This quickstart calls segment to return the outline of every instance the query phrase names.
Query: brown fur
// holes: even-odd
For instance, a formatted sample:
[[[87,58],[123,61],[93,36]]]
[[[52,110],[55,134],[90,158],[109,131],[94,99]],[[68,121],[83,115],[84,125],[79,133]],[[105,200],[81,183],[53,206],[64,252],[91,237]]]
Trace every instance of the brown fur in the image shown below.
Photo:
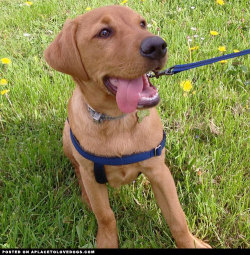
[[[122,114],[118,107],[114,96],[108,92],[102,81],[105,76],[129,79],[134,79],[151,70],[164,67],[166,57],[160,60],[150,60],[140,55],[139,51],[142,40],[153,35],[141,27],[140,23],[143,18],[138,14],[129,8],[117,6],[110,6],[96,9],[72,20],[68,20],[60,33],[45,51],[45,59],[54,69],[72,76],[76,84],[76,88],[68,104],[68,117],[73,132],[85,150],[97,155],[114,156],[126,155],[150,150],[158,145],[162,138],[162,125],[156,109],[150,107],[150,115],[144,118],[142,122],[138,124],[136,111],[119,120],[106,121],[101,124],[95,123],[87,110],[86,104],[90,105],[97,111],[112,116],[118,116]],[[176,241],[178,247],[209,247],[209,245],[194,237],[188,229],[185,217],[178,200],[175,184],[169,170],[164,162],[165,150],[163,150],[161,155],[135,164],[119,166],[104,166],[109,184],[114,188],[134,181],[141,171],[150,181],[157,201]],[[96,217],[98,225],[97,242],[97,248],[118,247],[118,241],[115,217],[109,203],[107,188],[105,184],[100,184],[95,181],[93,170],[93,163],[79,155],[72,144],[69,134],[69,125],[66,120],[63,135],[64,152],[76,168],[76,172],[82,191],[82,197],[89,205]],[[111,26],[115,32],[112,39],[97,38],[96,34],[105,26]]]

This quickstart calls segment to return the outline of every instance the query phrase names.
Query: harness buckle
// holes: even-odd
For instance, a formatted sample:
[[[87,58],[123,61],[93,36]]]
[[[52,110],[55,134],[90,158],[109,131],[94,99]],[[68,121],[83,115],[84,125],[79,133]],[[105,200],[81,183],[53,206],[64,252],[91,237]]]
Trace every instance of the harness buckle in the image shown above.
[[[161,146],[162,148],[161,144],[157,146],[154,150],[154,156],[160,156],[161,154]]]

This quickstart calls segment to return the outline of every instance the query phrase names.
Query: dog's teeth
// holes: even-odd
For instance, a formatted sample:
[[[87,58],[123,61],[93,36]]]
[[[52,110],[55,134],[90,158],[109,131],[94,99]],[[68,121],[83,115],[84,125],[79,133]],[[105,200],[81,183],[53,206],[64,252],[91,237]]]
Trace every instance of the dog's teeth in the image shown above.
[[[147,74],[145,75],[143,75],[143,81],[146,86],[146,87],[150,87],[149,79],[148,78]]]
[[[143,97],[142,95],[141,99],[145,101],[151,101],[157,98],[159,96],[156,94],[151,97]]]
[[[109,78],[109,80],[112,85],[117,87],[117,86],[119,82],[117,78]]]

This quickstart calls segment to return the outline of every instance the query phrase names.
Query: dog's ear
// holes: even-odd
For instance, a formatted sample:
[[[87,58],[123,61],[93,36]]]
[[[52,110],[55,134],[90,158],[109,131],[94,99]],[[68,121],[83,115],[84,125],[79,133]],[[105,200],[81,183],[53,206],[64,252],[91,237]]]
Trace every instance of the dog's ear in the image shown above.
[[[77,23],[73,20],[67,20],[64,25],[63,29],[45,51],[44,54],[46,62],[53,68],[58,71],[68,74],[75,78],[82,80],[88,80],[88,76],[83,65],[78,48],[77,49],[76,39]]]

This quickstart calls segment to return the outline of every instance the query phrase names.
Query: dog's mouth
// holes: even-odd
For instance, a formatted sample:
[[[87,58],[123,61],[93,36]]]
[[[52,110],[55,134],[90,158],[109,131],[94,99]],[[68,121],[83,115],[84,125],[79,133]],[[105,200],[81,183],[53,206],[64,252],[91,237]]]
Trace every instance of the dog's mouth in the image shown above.
[[[151,84],[146,74],[145,74],[140,77],[135,79],[125,79],[109,77],[104,77],[104,83],[107,88],[110,92],[116,96],[116,101],[119,108],[122,112],[126,113],[130,113],[136,110],[136,109],[147,108],[155,106],[159,103],[160,99],[157,89]]]

